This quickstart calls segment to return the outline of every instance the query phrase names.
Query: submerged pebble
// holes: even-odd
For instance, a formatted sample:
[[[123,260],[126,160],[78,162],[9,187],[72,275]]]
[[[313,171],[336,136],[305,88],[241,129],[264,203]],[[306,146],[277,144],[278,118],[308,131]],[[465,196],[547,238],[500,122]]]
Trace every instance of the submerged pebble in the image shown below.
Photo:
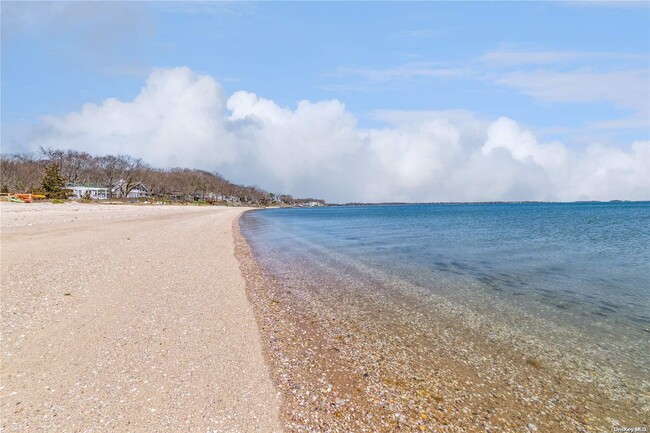
[[[609,418],[625,416],[642,424],[649,414],[642,381],[632,381],[628,371],[595,361],[603,352],[578,344],[580,336],[532,315],[524,314],[505,304],[492,304],[486,300],[483,309],[465,304],[460,298],[440,296],[404,280],[398,280],[313,245],[300,245],[309,250],[305,257],[299,255],[281,263],[252,256],[244,239],[240,236],[237,246],[249,293],[265,336],[267,358],[277,368],[276,383],[285,393],[284,419],[287,431],[370,431],[374,432],[411,431],[486,431],[495,432],[530,431],[573,431],[582,425],[580,420],[589,419],[594,431],[610,431]],[[458,286],[458,293],[465,293],[466,288]]]

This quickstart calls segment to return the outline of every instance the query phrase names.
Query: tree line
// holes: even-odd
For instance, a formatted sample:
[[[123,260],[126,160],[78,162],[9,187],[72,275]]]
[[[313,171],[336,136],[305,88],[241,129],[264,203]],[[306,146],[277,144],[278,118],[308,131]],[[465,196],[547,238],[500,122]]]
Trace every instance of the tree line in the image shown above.
[[[236,201],[245,203],[266,205],[276,203],[293,205],[313,200],[314,199],[294,199],[291,195],[270,193],[256,186],[243,186],[232,183],[216,172],[185,168],[160,169],[151,167],[141,159],[125,155],[116,155],[94,156],[87,153],[74,150],[56,150],[42,147],[38,154],[16,154],[0,155],[0,188],[1,192],[46,193],[52,197],[51,191],[45,191],[60,180],[65,184],[107,187],[111,196],[127,197],[132,190],[140,185],[144,185],[148,190],[151,198],[162,200],[197,201]],[[323,204],[322,200],[315,200]]]

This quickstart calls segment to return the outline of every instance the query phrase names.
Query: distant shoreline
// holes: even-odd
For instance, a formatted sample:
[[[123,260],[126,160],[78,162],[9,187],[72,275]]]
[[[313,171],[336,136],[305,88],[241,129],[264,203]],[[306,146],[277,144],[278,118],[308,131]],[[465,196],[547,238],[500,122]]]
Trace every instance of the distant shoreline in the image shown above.
[[[650,201],[650,200],[619,200],[599,201],[595,200],[577,201],[569,201],[565,202],[561,201],[486,201],[464,202],[377,202],[361,203],[353,202],[341,204],[337,203],[328,203],[323,206],[328,207],[361,206],[398,206],[409,205],[413,206],[424,205],[484,205],[507,204],[593,204],[624,203],[644,203]]]

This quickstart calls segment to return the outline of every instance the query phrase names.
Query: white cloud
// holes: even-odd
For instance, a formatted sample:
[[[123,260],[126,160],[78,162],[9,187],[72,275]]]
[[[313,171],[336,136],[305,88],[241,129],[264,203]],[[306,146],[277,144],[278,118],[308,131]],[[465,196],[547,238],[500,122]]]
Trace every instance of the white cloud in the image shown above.
[[[524,93],[542,101],[572,103],[609,102],[620,108],[632,109],[647,112],[650,98],[650,77],[648,69],[600,72],[580,71],[569,71],[563,72],[542,70],[534,71],[518,71],[505,74],[498,80],[499,84],[515,87]]]
[[[219,165],[232,160],[236,156],[231,139],[225,128],[225,93],[221,85],[209,76],[196,76],[188,67],[153,71],[140,93],[132,102],[124,102],[109,98],[100,105],[86,103],[80,112],[74,112],[62,117],[47,116],[43,118],[44,128],[38,142],[45,146],[82,148],[93,153],[125,153],[145,157],[151,164],[163,166],[206,163]],[[214,144],[219,136],[218,152],[207,152]]]
[[[569,200],[582,197],[586,199],[607,200],[617,195],[647,199],[650,195],[650,141],[634,141],[628,151],[595,143],[587,148],[585,154],[579,158],[575,157],[571,165],[571,170],[568,174],[568,181],[565,187],[559,194],[560,199]]]
[[[567,157],[567,152],[565,147],[560,143],[556,141],[544,144],[540,144],[532,133],[519,127],[515,121],[502,117],[490,125],[487,132],[487,140],[481,150],[483,155],[489,155],[495,150],[500,148],[508,150],[511,156],[516,160],[522,163],[529,163],[536,164],[548,170],[552,170],[565,165]]]
[[[431,185],[440,173],[444,172],[446,167],[461,150],[459,141],[460,135],[459,131],[447,120],[434,118],[411,124],[402,124],[395,128],[368,131],[364,134],[368,147],[368,153],[376,158],[383,172],[387,173],[394,182],[393,186],[406,191]]]
[[[239,159],[236,164],[248,171],[254,169],[256,182],[263,186],[271,178],[276,188],[281,188],[285,190],[298,188],[303,182],[314,182],[313,188],[318,182],[318,174],[334,178],[344,169],[361,144],[361,140],[357,131],[355,118],[345,111],[345,106],[336,100],[313,103],[309,101],[300,101],[295,110],[280,107],[272,101],[259,97],[252,93],[242,91],[234,93],[228,100],[227,106],[231,113],[227,120],[231,132],[237,142]]]
[[[647,116],[645,118],[641,115],[632,118],[622,119],[616,119],[592,122],[586,126],[592,129],[641,129],[645,128],[647,130],[649,126],[649,120]]]
[[[87,104],[80,111],[61,117],[44,117],[42,132],[30,145],[84,150],[93,153],[125,153],[140,157],[156,166],[185,166],[215,170],[238,182],[257,185],[276,192],[289,192],[299,196],[323,197],[329,201],[453,201],[510,200],[650,199],[650,142],[636,142],[626,149],[594,144],[581,151],[572,150],[557,141],[544,142],[511,119],[485,120],[465,111],[409,112],[384,111],[376,113],[376,119],[385,123],[385,128],[361,129],[355,117],[337,100],[314,102],[301,100],[293,110],[243,90],[229,96],[211,76],[194,74],[188,67],[154,71],[134,101],[105,100],[101,105]]]
[[[499,49],[497,50],[489,51],[480,56],[481,61],[491,66],[501,66],[506,67],[524,65],[546,65],[571,62],[576,61],[613,61],[636,62],[647,63],[649,56],[632,53],[604,52],[559,51],[540,51]]]
[[[529,50],[513,48],[503,48],[486,52],[479,58],[483,65],[493,71],[486,75],[497,84],[513,88],[524,94],[544,103],[577,104],[590,104],[597,103],[610,105],[621,111],[617,116],[624,118],[593,121],[585,127],[593,129],[650,129],[650,73],[647,67],[649,58],[647,53],[596,51],[557,51]]]
[[[433,63],[427,62],[411,62],[395,67],[382,69],[364,68],[353,68],[341,67],[337,68],[337,75],[357,75],[375,81],[404,80],[418,78],[452,78],[465,76],[470,73],[467,69],[454,67],[450,68],[436,67]]]
[[[480,60],[492,66],[509,66],[525,64],[550,64],[575,59],[581,57],[581,53],[569,52],[533,51],[535,52],[525,51],[498,50],[487,52],[480,57]]]

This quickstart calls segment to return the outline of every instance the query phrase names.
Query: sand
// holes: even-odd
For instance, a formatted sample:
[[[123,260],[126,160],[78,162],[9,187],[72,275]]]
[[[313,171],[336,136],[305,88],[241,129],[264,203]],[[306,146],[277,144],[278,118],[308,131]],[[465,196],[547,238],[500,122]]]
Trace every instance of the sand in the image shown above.
[[[188,206],[139,206],[83,204],[0,204],[1,228],[1,291],[0,400],[2,431],[101,432],[108,431],[281,432],[278,414],[281,399],[270,378],[252,308],[247,299],[244,281],[234,254],[232,223],[244,209]]]

